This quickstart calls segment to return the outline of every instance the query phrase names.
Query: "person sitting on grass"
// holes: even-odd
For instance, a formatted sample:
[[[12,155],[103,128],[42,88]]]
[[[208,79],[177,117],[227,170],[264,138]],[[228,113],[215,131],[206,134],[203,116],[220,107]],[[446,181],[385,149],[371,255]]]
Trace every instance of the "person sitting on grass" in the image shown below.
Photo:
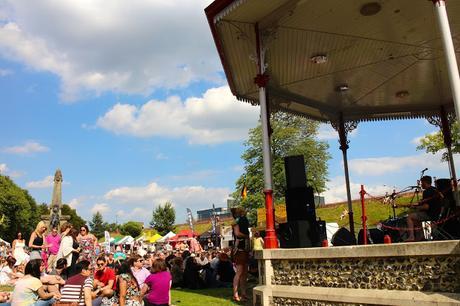
[[[64,285],[67,279],[68,278],[66,274],[67,262],[65,258],[61,258],[57,260],[56,267],[56,268],[52,270],[49,274],[42,275],[40,279],[41,280],[43,284],[47,286],[46,288],[48,292],[59,292],[60,287]]]
[[[184,272],[183,267],[183,261],[181,257],[176,257],[170,261],[171,265],[170,271],[172,278],[172,287],[174,288],[178,288],[183,286],[183,276]]]
[[[15,272],[15,268],[16,260],[13,256],[8,256],[0,268],[0,285],[10,285],[14,283],[18,277],[18,276]]]
[[[97,258],[96,264],[97,262],[97,269],[94,275],[94,286],[99,289],[99,297],[94,301],[93,305],[100,305],[102,302],[102,298],[106,297],[110,298],[114,295],[114,291],[116,288],[116,276],[115,271],[110,268],[106,267],[106,260],[104,255],[102,255]]]
[[[150,271],[144,267],[144,259],[140,255],[134,254],[128,261],[131,266],[131,269],[132,273],[136,279],[139,286],[141,289],[144,285],[145,279],[150,275]]]
[[[171,301],[171,296],[170,292],[171,286],[171,275],[167,268],[165,261],[162,259],[157,259],[153,264],[152,269],[152,273],[145,281],[146,286],[143,287],[142,291],[142,295],[145,295],[144,300],[144,306],[166,306],[170,305]]]
[[[60,302],[65,303],[78,303],[78,305],[92,306],[92,300],[93,296],[92,292],[93,288],[93,282],[91,277],[92,271],[90,264],[90,262],[86,260],[82,260],[76,264],[75,269],[77,274],[69,278],[61,290],[61,297]]]
[[[3,306],[10,305],[10,303],[8,303],[10,299],[10,293],[8,292],[0,292],[0,306]]]
[[[110,299],[105,297],[102,301],[102,306],[110,306],[114,305],[125,306],[141,306],[142,304],[141,292],[140,287],[131,269],[131,261],[125,260],[121,265],[117,273],[117,289],[114,295]]]
[[[40,259],[35,259],[30,261],[26,264],[24,277],[23,277],[16,282],[11,301],[12,301],[12,305],[21,305],[44,306],[53,305],[55,299],[59,299],[61,296],[59,292],[46,292],[44,287],[40,279],[41,274],[45,268],[43,261]]]
[[[196,255],[194,253],[190,255],[190,256],[186,261],[183,278],[184,282],[184,287],[188,288],[189,289],[203,289],[205,286],[203,279],[200,276],[200,270],[203,268],[197,263],[196,259]]]

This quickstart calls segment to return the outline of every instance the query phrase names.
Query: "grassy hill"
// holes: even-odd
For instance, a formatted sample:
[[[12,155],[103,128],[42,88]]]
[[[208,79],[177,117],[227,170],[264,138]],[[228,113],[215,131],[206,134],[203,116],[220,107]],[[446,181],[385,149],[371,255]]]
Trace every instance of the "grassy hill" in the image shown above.
[[[194,230],[199,235],[203,233],[212,229],[212,225],[210,220],[206,220],[204,221],[200,221],[194,222]],[[176,227],[176,233],[184,229],[188,230],[190,227],[188,223],[184,223],[186,224],[177,224]],[[219,220],[219,225],[231,225],[232,221],[232,218],[225,218]]]
[[[374,200],[366,199],[365,203],[367,219],[367,225],[373,227],[381,221],[393,216],[393,213],[390,205],[383,204],[381,200]],[[343,211],[348,209],[348,204],[344,202],[342,203],[332,204],[317,208],[316,213],[318,217],[327,222],[337,222],[340,226],[344,226],[348,224],[348,214],[340,221],[340,217]],[[361,204],[360,200],[354,200],[352,203],[355,223],[359,223],[354,226],[358,229],[361,228],[361,219],[362,215],[361,208]],[[408,205],[411,199],[411,195],[407,195],[399,198],[395,201],[397,205]],[[396,208],[396,213],[399,217],[405,215],[409,211],[409,207]]]

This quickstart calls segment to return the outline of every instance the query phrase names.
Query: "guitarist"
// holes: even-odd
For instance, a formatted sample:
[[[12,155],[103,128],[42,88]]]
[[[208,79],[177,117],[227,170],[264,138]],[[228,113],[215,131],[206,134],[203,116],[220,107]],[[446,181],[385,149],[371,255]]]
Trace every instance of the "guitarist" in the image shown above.
[[[416,241],[414,232],[416,228],[420,228],[422,224],[422,221],[431,221],[436,220],[439,215],[441,208],[441,201],[442,195],[436,188],[432,186],[432,180],[431,176],[423,176],[420,181],[423,192],[422,200],[418,203],[412,206],[417,210],[409,214],[407,220],[408,231],[409,237],[404,241],[409,242]]]

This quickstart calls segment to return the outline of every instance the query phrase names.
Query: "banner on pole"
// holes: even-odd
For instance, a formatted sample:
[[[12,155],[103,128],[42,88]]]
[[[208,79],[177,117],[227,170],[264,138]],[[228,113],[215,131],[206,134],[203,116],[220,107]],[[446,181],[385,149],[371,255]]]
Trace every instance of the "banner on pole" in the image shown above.
[[[192,231],[193,232],[194,232],[193,223],[193,218],[191,210],[188,208],[187,207],[187,212],[188,220],[190,227]]]
[[[106,254],[107,253],[110,253],[110,233],[107,231],[105,231],[104,233],[105,241],[106,246],[105,244],[106,251],[105,249]]]

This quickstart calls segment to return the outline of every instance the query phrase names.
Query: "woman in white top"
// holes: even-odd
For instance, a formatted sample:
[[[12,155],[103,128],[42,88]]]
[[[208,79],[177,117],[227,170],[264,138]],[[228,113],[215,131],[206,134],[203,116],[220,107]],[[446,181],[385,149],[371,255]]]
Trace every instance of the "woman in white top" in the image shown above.
[[[60,248],[59,248],[57,256],[57,261],[61,258],[65,258],[67,262],[67,267],[70,267],[72,264],[72,257],[75,252],[79,253],[79,250],[74,248],[74,238],[71,234],[75,232],[74,229],[70,227],[70,224],[64,224],[61,228],[62,235],[61,240]]]
[[[16,265],[19,265],[28,261],[28,256],[25,252],[24,250],[25,244],[25,239],[23,239],[21,231],[17,233],[17,238],[12,242],[13,256],[16,260]]]
[[[14,258],[10,256],[5,260],[4,264],[0,268],[0,285],[12,285],[17,278],[17,276],[15,272],[14,271],[14,266],[16,262],[15,258]]]

